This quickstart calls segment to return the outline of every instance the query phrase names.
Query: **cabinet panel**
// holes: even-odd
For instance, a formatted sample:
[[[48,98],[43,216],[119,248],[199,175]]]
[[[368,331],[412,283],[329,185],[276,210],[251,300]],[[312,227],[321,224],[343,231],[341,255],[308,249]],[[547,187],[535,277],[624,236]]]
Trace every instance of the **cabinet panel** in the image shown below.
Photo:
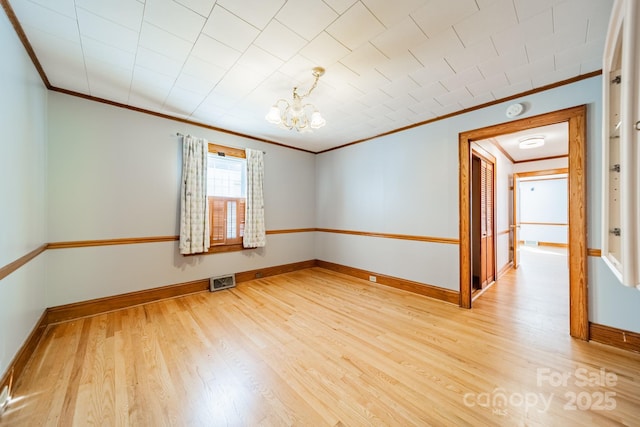
[[[640,288],[640,197],[638,193],[640,186],[640,174],[637,167],[640,162],[640,151],[638,147],[640,126],[640,28],[640,6],[636,0],[616,0],[609,25],[603,60],[603,193],[602,256],[605,262],[623,284]]]

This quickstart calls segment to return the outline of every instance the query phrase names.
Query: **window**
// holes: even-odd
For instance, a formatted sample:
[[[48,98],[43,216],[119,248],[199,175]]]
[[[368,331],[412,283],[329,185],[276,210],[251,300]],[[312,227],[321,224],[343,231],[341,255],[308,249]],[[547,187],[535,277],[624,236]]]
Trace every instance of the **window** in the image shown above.
[[[229,148],[209,143],[209,152],[207,176],[207,188],[209,204],[211,251],[216,252],[222,250],[234,250],[241,249],[245,222],[246,190],[246,165],[245,154],[243,150]]]

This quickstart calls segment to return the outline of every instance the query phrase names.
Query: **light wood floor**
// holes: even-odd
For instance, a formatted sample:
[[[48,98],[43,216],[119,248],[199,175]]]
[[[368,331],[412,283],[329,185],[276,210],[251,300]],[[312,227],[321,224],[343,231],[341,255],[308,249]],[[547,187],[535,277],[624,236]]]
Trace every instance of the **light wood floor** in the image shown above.
[[[507,275],[477,300],[472,310],[316,268],[240,284],[235,289],[212,293],[201,293],[51,326],[47,331],[24,376],[17,381],[12,402],[0,422],[1,426],[85,425],[180,426],[345,426],[560,425],[640,425],[640,355],[601,345],[573,340],[568,336],[567,289],[563,283],[564,257],[538,255],[539,265],[523,263],[522,268]]]

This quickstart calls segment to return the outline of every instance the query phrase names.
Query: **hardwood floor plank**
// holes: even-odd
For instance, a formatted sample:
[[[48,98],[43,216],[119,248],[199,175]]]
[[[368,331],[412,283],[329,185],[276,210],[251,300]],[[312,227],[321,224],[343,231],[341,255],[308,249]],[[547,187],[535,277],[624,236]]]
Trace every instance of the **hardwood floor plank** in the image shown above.
[[[212,293],[198,293],[49,326],[25,370],[14,386],[14,399],[0,421],[0,426],[65,425],[170,426],[279,426],[542,425],[640,425],[640,355],[597,343],[571,339],[568,335],[568,289],[562,285],[562,264],[557,260],[544,258],[545,269],[522,268],[510,271],[476,301],[470,310],[317,267],[241,283],[235,288]]]

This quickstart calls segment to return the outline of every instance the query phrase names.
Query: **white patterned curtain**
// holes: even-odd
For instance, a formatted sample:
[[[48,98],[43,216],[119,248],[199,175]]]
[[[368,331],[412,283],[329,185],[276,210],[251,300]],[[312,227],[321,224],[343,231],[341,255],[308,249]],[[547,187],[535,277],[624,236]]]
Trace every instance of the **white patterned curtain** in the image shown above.
[[[209,211],[207,192],[207,175],[208,141],[187,135],[183,139],[183,153],[181,197],[180,238],[179,248],[181,254],[192,254],[206,252],[210,246]]]
[[[243,240],[243,246],[247,248],[265,247],[266,243],[266,237],[264,217],[263,183],[264,173],[264,154],[261,150],[246,149],[247,179],[247,192],[246,207],[245,224]]]

